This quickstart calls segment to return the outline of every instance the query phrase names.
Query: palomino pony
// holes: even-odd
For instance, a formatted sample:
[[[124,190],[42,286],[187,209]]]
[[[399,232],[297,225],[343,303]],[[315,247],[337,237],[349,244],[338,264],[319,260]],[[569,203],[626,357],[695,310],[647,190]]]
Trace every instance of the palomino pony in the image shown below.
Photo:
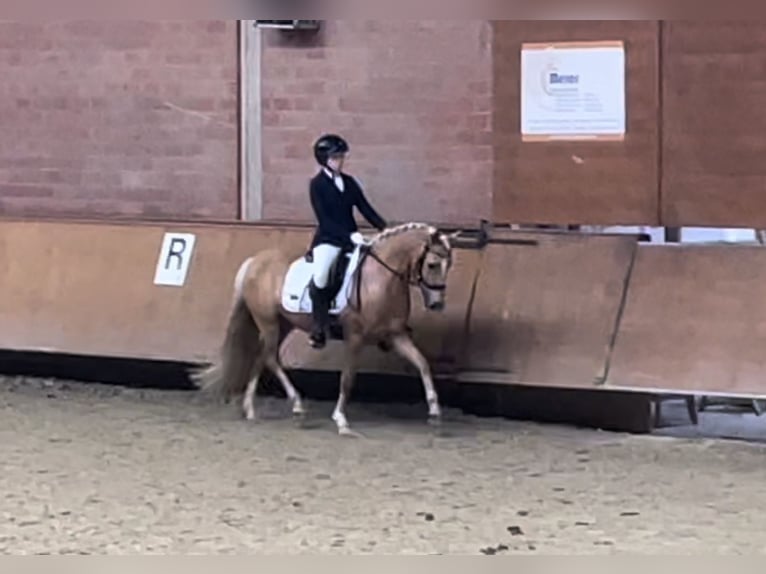
[[[366,345],[377,345],[386,350],[393,350],[417,368],[422,380],[429,409],[429,420],[437,425],[441,419],[441,408],[429,365],[410,337],[408,324],[411,308],[410,287],[420,288],[426,309],[441,312],[445,306],[447,276],[452,266],[452,250],[450,238],[432,226],[418,223],[410,223],[385,230],[351,253],[342,254],[332,274],[337,297],[331,312],[335,329],[331,330],[331,337],[345,342],[344,368],[341,374],[339,398],[332,417],[341,436],[359,436],[351,430],[345,411],[355,379],[359,352]],[[244,414],[247,420],[255,420],[254,399],[259,381],[265,368],[273,372],[284,388],[296,417],[305,415],[303,401],[284,370],[279,359],[281,345],[294,329],[308,331],[312,325],[310,299],[307,294],[311,271],[310,263],[304,258],[296,259],[278,249],[264,250],[245,262],[237,274],[233,307],[218,363],[192,376],[201,389],[219,391],[227,399],[243,395]]]

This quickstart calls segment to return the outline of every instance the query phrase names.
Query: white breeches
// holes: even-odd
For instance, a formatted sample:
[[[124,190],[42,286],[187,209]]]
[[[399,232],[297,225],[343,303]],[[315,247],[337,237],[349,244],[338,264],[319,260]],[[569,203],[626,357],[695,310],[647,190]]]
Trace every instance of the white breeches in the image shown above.
[[[329,282],[329,276],[332,265],[341,253],[341,249],[332,245],[326,244],[320,244],[313,249],[313,280],[315,285],[320,289],[326,288]]]

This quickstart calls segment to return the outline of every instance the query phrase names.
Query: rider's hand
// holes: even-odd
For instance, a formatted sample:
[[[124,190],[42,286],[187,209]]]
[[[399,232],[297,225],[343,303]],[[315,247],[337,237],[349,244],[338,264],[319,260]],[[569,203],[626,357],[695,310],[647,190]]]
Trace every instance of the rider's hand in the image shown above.
[[[365,240],[361,233],[357,232],[355,232],[350,236],[351,242],[355,245],[363,245],[365,242]]]

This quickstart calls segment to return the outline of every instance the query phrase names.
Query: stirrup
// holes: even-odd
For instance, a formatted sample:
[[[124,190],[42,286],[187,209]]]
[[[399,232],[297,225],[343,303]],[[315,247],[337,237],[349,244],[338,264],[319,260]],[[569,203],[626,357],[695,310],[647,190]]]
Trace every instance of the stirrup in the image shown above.
[[[315,349],[323,349],[326,345],[327,341],[327,337],[323,332],[322,334],[316,333],[311,333],[309,337],[310,346]]]

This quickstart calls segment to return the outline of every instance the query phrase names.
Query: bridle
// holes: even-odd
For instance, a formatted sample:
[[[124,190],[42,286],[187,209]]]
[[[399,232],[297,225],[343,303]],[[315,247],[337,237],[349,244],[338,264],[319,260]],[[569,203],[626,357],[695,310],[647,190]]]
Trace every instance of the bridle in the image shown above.
[[[366,255],[370,256],[379,264],[395,276],[412,287],[421,287],[432,291],[441,292],[445,292],[447,288],[447,284],[430,284],[424,277],[423,269],[427,255],[432,252],[430,245],[425,245],[422,253],[418,259],[416,264],[417,270],[417,276],[413,279],[411,275],[397,270],[393,268],[384,261],[376,254],[371,246],[365,247]],[[360,264],[359,269],[362,269]]]
[[[411,275],[397,270],[393,268],[380,258],[380,257],[374,250],[372,245],[368,244],[361,247],[362,254],[362,258],[357,267],[355,274],[354,281],[356,293],[356,308],[359,312],[362,306],[361,293],[361,277],[364,261],[369,256],[385,269],[405,283],[413,287],[423,287],[432,291],[445,292],[447,287],[446,284],[436,285],[428,283],[423,276],[423,267],[425,263],[425,259],[431,251],[430,245],[426,244],[417,262],[418,274],[414,281]]]

